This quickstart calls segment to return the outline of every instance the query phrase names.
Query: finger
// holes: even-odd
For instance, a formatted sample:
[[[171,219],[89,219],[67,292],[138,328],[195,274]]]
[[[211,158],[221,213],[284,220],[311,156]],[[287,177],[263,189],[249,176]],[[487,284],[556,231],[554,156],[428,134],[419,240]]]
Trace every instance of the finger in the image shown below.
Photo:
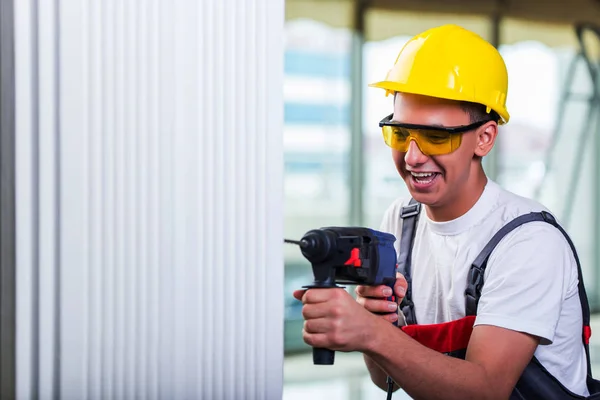
[[[302,298],[306,290],[302,289],[300,290],[295,290],[293,293],[293,297],[297,299],[298,300],[302,301]]]
[[[316,319],[325,317],[330,316],[331,312],[330,307],[326,307],[323,303],[313,304],[305,304],[302,309],[302,314],[305,319]]]
[[[326,318],[319,318],[315,319],[311,319],[304,322],[304,331],[311,334],[322,333],[328,333],[331,329],[331,320]]]
[[[303,341],[307,344],[313,347],[318,348],[326,348],[330,347],[330,341],[328,338],[327,334],[323,333],[314,333],[316,334],[308,333],[303,330]]]
[[[392,323],[398,320],[399,316],[398,313],[391,313],[389,314],[381,315],[381,317],[391,323]]]
[[[340,288],[330,288],[326,289],[314,289],[308,290],[303,297],[303,301],[306,305],[307,303],[314,304],[326,302],[339,297],[340,296],[350,296],[344,289]]]
[[[380,299],[364,298],[356,299],[364,308],[373,313],[387,313],[396,312],[398,308],[398,303]]]
[[[335,334],[331,332],[325,333],[309,333],[303,330],[303,338],[304,342],[316,348],[325,348],[333,350],[341,350],[347,346],[349,342],[348,340],[348,336],[346,335]]]
[[[397,297],[400,299],[404,298],[407,288],[408,284],[405,278],[401,273],[397,273],[396,276],[397,278],[394,287],[394,291]]]
[[[362,297],[369,298],[377,298],[388,297],[392,295],[392,291],[389,287],[384,285],[374,286],[366,286],[362,285],[356,287],[355,291],[357,295]]]

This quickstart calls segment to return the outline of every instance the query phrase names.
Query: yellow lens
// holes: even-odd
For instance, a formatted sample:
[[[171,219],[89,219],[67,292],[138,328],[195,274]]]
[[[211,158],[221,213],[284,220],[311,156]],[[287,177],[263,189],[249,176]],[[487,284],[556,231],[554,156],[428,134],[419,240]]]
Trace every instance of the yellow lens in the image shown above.
[[[462,134],[451,134],[447,132],[435,130],[410,130],[405,128],[394,126],[383,126],[382,130],[385,143],[391,148],[401,152],[406,152],[411,139],[415,140],[420,150],[423,154],[432,156],[437,155],[448,154],[454,151],[460,146]]]
[[[387,145],[393,149],[403,152],[407,151],[408,147],[409,139],[409,132],[405,129],[392,126],[383,126],[382,129],[384,141]]]

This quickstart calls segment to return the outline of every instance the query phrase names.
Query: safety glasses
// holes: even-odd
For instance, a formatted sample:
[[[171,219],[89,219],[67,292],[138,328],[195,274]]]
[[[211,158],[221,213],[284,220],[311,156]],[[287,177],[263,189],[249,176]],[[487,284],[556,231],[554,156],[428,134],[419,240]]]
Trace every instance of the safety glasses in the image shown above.
[[[481,126],[488,121],[484,120],[468,125],[453,127],[445,127],[421,125],[408,124],[392,122],[393,113],[380,121],[379,125],[382,129],[384,141],[391,148],[401,152],[407,152],[411,139],[415,141],[423,154],[431,156],[437,155],[448,154],[454,151],[460,146],[463,133],[470,131]]]

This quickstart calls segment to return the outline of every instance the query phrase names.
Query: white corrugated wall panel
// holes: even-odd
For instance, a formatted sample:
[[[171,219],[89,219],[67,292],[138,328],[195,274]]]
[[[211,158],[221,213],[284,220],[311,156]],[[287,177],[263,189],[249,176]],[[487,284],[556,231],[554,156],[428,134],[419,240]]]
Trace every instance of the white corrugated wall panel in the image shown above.
[[[129,1],[15,1],[17,100],[17,353],[18,398],[111,399],[276,399],[281,397],[283,353],[282,158],[283,94],[283,0]]]

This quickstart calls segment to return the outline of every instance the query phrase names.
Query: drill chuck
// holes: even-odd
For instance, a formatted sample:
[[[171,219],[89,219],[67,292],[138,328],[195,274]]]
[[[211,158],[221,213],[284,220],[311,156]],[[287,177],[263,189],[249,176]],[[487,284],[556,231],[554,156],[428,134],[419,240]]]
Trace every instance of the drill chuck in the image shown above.
[[[298,241],[287,239],[283,240],[287,243],[295,244],[299,246],[304,257],[313,264],[322,262],[328,259],[336,249],[336,235],[332,232],[321,230],[311,230],[304,235],[300,241]]]
[[[328,259],[336,249],[336,237],[333,233],[323,230],[311,230],[304,235],[300,242],[301,251],[305,258],[313,264],[320,263]]]

